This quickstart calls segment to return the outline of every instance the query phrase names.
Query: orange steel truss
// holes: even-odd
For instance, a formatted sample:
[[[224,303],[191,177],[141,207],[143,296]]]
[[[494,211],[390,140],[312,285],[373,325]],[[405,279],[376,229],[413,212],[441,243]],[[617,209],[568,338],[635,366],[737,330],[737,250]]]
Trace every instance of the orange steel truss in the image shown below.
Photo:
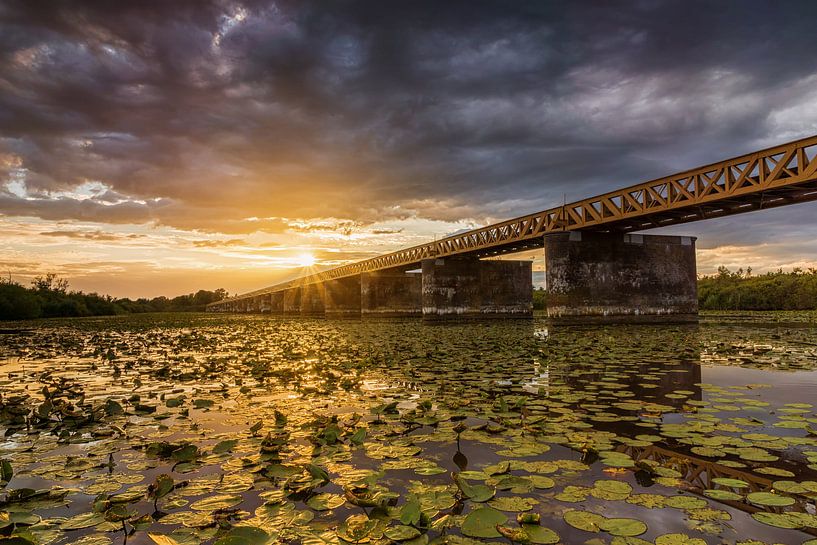
[[[737,157],[510,220],[314,274],[239,296],[233,300],[271,293],[301,285],[315,283],[390,268],[410,268],[418,265],[423,259],[456,255],[470,255],[480,257],[504,254],[542,246],[542,237],[549,233],[575,230],[628,231],[643,230],[803,202],[817,199],[817,135]],[[230,300],[225,300],[211,304],[218,305]]]

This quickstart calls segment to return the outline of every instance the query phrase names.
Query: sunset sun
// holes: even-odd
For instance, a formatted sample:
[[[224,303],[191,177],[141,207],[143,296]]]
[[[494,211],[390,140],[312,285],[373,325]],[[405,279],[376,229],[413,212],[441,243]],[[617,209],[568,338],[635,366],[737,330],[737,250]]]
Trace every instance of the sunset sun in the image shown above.
[[[307,253],[303,253],[298,255],[294,258],[297,265],[304,267],[311,267],[315,265],[316,261],[315,257],[311,254]]]

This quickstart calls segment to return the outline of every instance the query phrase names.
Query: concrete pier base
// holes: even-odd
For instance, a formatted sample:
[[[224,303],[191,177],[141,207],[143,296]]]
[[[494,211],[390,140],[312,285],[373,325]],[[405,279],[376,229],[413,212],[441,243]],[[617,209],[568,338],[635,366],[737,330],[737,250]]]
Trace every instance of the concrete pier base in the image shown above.
[[[427,259],[422,262],[422,273],[423,317],[427,319],[437,319],[451,317],[532,317],[532,261],[483,261],[472,258],[446,258],[444,259]]]
[[[297,287],[298,288],[291,288],[283,291],[282,306],[282,312],[287,315],[301,315],[301,299],[302,297],[301,288]]]
[[[584,232],[575,231],[546,235],[544,242],[545,252],[546,286],[548,293],[547,316],[553,320],[563,322],[610,321],[689,322],[698,320],[697,281],[694,237]]]
[[[269,298],[270,314],[280,314],[284,311],[283,307],[284,299],[284,292],[276,292],[269,294]]]
[[[343,317],[356,318],[361,316],[361,276],[353,276],[328,281],[324,283],[324,295],[325,313],[327,317],[341,318]]]
[[[300,287],[301,292],[300,309],[301,316],[320,316],[324,315],[325,308],[324,297],[324,284],[307,284]]]
[[[383,270],[379,271],[361,274],[361,316],[368,317],[420,316],[422,312],[422,282],[420,273],[410,273],[400,270]]]

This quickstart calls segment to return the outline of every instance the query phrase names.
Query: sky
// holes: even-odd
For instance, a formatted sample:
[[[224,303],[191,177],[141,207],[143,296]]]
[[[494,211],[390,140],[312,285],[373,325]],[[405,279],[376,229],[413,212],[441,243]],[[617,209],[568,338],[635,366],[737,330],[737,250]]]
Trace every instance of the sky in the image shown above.
[[[581,2],[266,1],[144,0],[131,2],[0,0],[0,274],[26,284],[35,275],[53,271],[69,279],[72,288],[131,297],[170,295],[222,287],[235,294],[301,275],[307,266],[331,267],[586,197],[817,133],[817,3],[809,1],[687,1]],[[698,236],[699,273],[711,273],[721,265],[758,271],[817,266],[817,202],[673,227],[666,232]]]

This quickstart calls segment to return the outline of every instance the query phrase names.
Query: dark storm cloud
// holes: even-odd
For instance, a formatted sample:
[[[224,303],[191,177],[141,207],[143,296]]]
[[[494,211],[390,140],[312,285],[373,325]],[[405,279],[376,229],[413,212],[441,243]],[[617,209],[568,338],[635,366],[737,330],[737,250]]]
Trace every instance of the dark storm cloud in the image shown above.
[[[810,2],[735,2],[646,1],[629,3],[383,2],[240,2],[218,1],[60,2],[0,0],[0,177],[24,185],[26,193],[0,191],[0,214],[119,222],[153,222],[186,228],[239,234],[261,229],[282,232],[288,225],[280,220],[243,221],[247,218],[337,218],[339,225],[363,225],[374,220],[411,217],[484,221],[527,212],[712,161],[780,141],[817,133],[817,36],[813,31],[817,4]],[[64,194],[90,181],[102,182],[108,192],[82,202]]]

